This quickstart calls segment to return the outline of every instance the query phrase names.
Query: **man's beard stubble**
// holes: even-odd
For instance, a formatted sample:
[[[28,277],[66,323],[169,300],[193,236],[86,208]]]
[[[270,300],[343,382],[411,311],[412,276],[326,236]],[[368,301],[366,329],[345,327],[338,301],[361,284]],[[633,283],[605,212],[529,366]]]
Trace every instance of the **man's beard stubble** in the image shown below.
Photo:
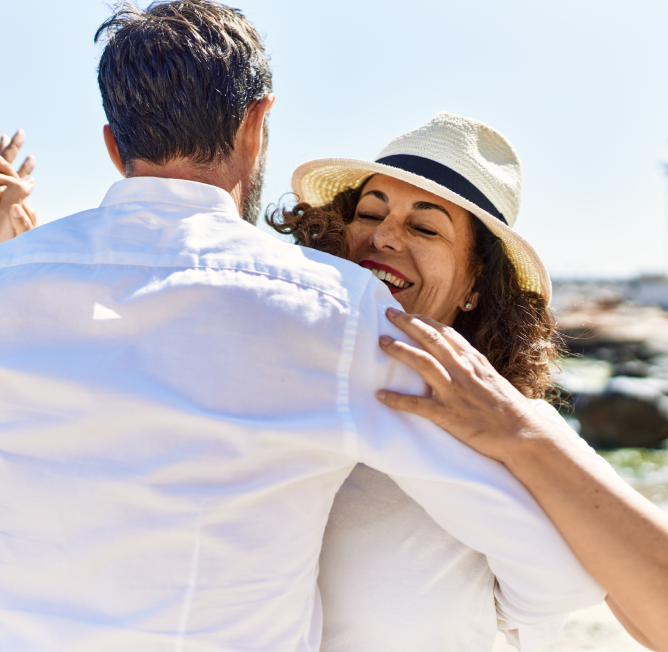
[[[247,195],[243,207],[242,218],[251,224],[256,225],[260,212],[261,208],[262,190],[266,165],[268,137],[268,128],[266,118],[265,118],[263,130],[264,134],[263,141],[262,150],[258,167],[256,174],[250,180]]]

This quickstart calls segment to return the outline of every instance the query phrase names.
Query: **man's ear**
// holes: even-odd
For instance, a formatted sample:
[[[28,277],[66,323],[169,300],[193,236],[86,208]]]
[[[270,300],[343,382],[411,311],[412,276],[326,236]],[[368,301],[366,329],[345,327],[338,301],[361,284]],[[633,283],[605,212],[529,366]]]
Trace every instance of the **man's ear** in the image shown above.
[[[109,125],[108,124],[103,127],[104,140],[110,158],[112,162],[121,175],[125,176],[124,169],[119,152]]]
[[[239,134],[240,138],[241,153],[246,159],[254,162],[259,156],[262,150],[264,139],[264,130],[265,118],[275,100],[275,96],[272,92],[251,105],[248,110],[241,125]]]

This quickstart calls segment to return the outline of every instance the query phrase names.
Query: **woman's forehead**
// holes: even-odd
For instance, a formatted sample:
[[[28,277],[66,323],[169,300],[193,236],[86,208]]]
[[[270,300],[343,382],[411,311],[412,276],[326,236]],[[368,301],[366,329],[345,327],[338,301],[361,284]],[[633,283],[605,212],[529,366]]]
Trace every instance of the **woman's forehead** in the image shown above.
[[[370,178],[363,190],[362,197],[371,196],[379,198],[380,193],[385,194],[387,202],[399,201],[411,205],[417,202],[422,202],[442,206],[450,215],[463,214],[467,213],[466,209],[450,201],[407,182],[382,174],[377,174]]]

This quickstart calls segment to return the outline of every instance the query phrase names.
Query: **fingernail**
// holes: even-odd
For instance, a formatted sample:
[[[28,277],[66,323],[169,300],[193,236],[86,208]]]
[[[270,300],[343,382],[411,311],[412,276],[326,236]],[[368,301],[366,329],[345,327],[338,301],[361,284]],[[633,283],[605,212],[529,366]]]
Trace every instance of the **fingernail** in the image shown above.
[[[386,313],[389,317],[393,317],[399,314],[401,312],[395,308],[391,307],[389,307],[386,312]]]
[[[386,335],[382,335],[379,339],[380,339],[380,343],[384,345],[388,345],[395,341],[392,337]]]
[[[12,205],[10,208],[10,213],[12,217],[16,219],[20,219],[22,217],[22,213],[20,207],[17,205]]]
[[[377,392],[377,398],[382,401],[386,399],[387,397],[387,393],[385,390],[381,390]]]

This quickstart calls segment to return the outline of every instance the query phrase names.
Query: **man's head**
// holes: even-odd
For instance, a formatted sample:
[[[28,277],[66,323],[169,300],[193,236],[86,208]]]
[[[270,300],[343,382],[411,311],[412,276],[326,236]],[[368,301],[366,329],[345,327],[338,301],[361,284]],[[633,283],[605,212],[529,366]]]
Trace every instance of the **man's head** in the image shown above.
[[[239,11],[208,0],[173,0],[169,2],[154,2],[144,11],[124,2],[117,6],[115,13],[97,31],[95,41],[106,35],[107,43],[100,61],[98,80],[109,125],[104,135],[111,155],[126,176],[174,176],[212,183],[236,192],[245,218],[254,222],[260,194],[266,140],[265,116],[273,100],[271,93],[271,74],[261,38],[253,26]]]

